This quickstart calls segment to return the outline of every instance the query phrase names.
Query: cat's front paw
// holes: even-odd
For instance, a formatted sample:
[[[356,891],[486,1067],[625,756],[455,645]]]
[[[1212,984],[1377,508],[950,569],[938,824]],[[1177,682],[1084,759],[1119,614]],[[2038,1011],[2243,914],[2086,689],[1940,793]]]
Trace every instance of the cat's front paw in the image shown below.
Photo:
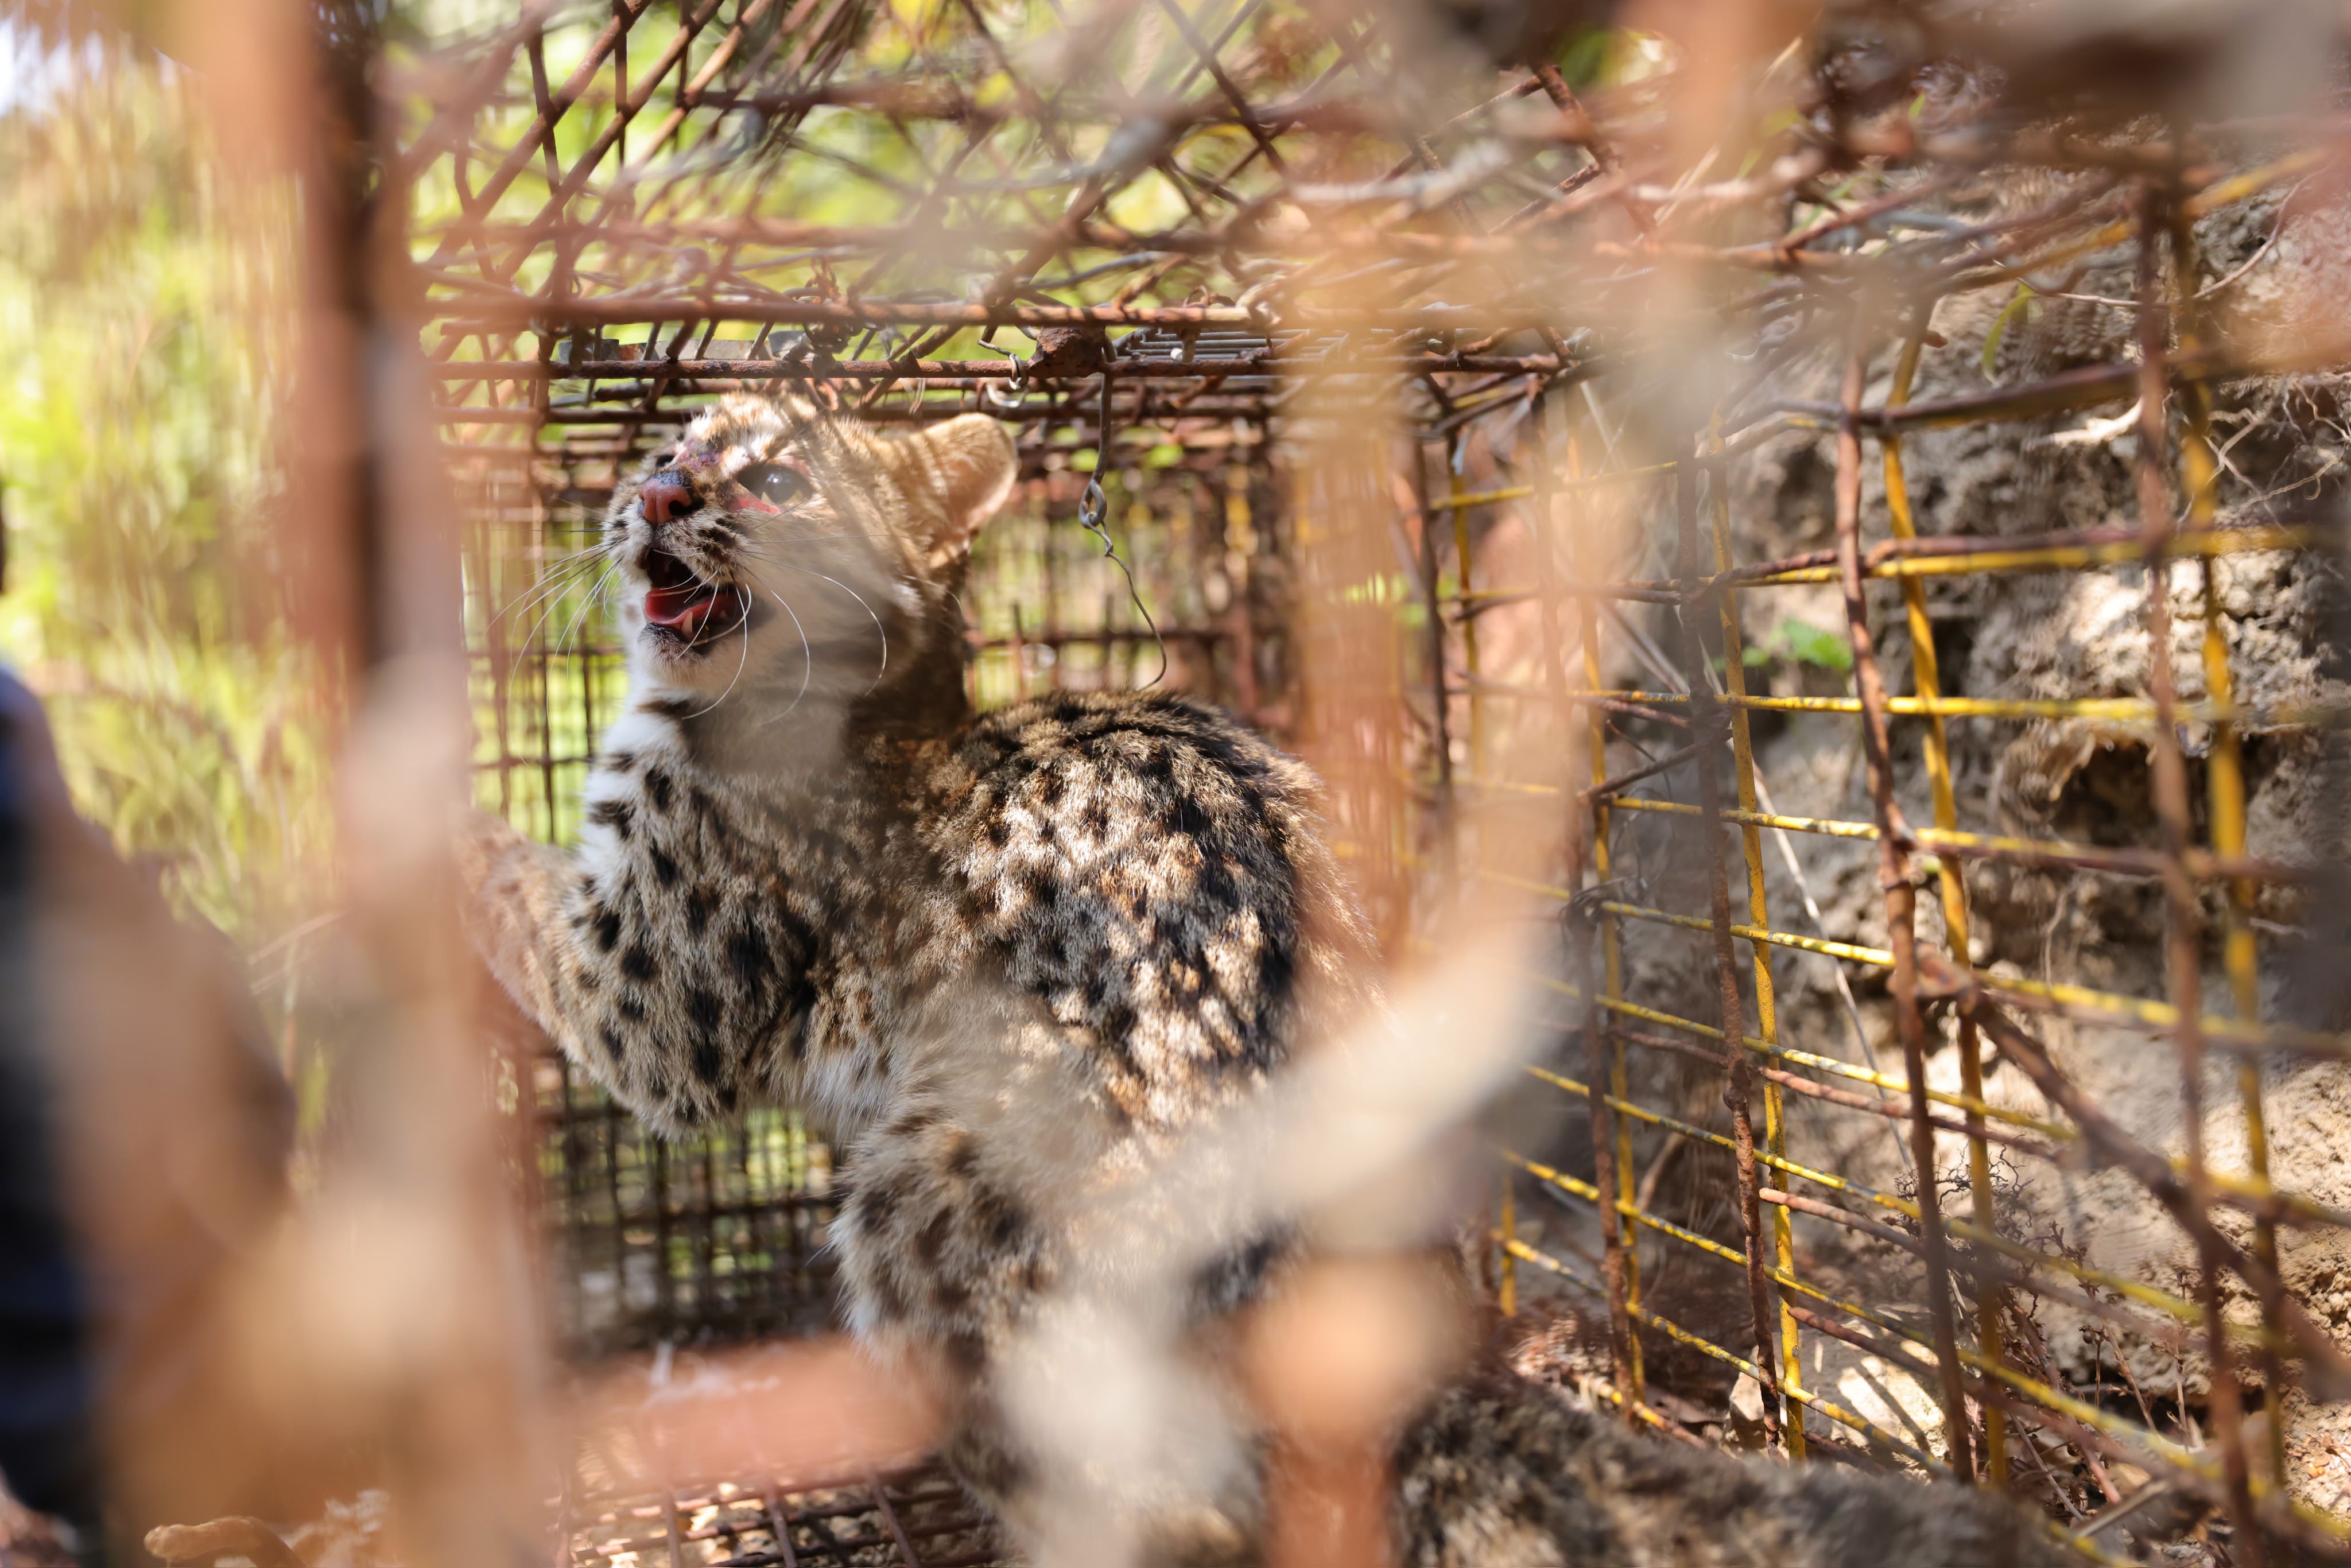
[[[486,957],[492,954],[491,929],[497,924],[496,912],[512,896],[513,863],[530,848],[528,841],[505,820],[475,809],[465,813],[456,832],[452,854],[459,878],[463,923],[469,940]]]
[[[461,922],[469,943],[517,999],[546,1021],[538,993],[544,988],[547,941],[560,935],[563,870],[559,853],[527,838],[502,819],[483,811],[469,811],[457,830],[452,853],[461,883]]]
[[[469,894],[477,894],[496,873],[498,867],[529,841],[502,818],[479,810],[466,810],[456,834],[454,855],[461,883]]]

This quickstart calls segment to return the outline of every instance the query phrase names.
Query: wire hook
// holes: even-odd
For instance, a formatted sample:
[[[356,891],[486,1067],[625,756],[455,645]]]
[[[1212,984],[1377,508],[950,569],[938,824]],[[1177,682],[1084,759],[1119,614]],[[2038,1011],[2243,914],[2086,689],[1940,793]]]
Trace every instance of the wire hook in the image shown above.
[[[1098,417],[1099,438],[1095,466],[1080,498],[1079,523],[1101,540],[1103,557],[1116,563],[1127,582],[1131,601],[1142,617],[1158,650],[1158,668],[1153,678],[1138,690],[1149,690],[1165,677],[1168,664],[1165,643],[1139,591],[1130,567],[1118,554],[1107,528],[1108,504],[1100,477],[1110,461],[1113,374],[1106,369],[1102,371]]]
[[[1011,353],[1009,357],[1014,367],[1014,373],[1004,380],[1000,387],[992,382],[983,388],[983,395],[990,406],[1000,413],[1008,413],[1019,412],[1023,403],[1028,387],[1029,366],[1021,361],[1017,353]]]

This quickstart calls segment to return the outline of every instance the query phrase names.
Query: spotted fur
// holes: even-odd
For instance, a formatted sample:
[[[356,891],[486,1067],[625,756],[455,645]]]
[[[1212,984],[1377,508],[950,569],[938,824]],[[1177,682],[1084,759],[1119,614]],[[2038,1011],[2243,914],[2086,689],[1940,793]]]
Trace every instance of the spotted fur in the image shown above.
[[[2075,1559],[2017,1509],[1995,1496],[1855,1473],[1823,1462],[1787,1468],[1651,1440],[1518,1379],[1469,1379],[1442,1391],[1405,1431],[1392,1456],[1397,1485],[1393,1509],[1399,1568],[2053,1568]]]
[[[1262,1092],[1319,1020],[1368,1006],[1369,941],[1318,828],[1311,777],[1218,714],[1168,695],[1056,695],[975,718],[964,697],[961,585],[969,538],[1009,488],[1014,454],[1001,426],[974,415],[892,439],[795,402],[725,399],[615,492],[601,548],[620,579],[632,691],[592,769],[577,851],[535,846],[486,816],[465,841],[474,936],[501,981],[569,1055],[650,1124],[674,1132],[756,1102],[805,1105],[846,1152],[846,1195],[833,1231],[854,1327],[877,1349],[931,1368],[950,1398],[949,1457],[975,1490],[1033,1536],[1053,1487],[1005,1417],[996,1372],[1024,1326],[1087,1252],[1096,1202],[1207,1119]],[[1487,1438],[1515,1430],[1546,1467],[1589,1450],[1575,1485],[1622,1492],[1636,1451],[1552,1416],[1520,1415],[1486,1431],[1459,1403],[1441,1405],[1406,1437],[1401,1524],[1410,1568],[1476,1563],[1480,1498],[1549,1497],[1526,1525],[1566,1552],[1524,1562],[1662,1562],[1579,1546],[1615,1504],[1580,1503]],[[1248,1469],[1159,1511],[1144,1540],[1164,1561],[1253,1562],[1259,1521],[1255,1475]],[[1290,1245],[1279,1225],[1205,1260],[1177,1310],[1213,1383],[1219,1325],[1270,1288]]]

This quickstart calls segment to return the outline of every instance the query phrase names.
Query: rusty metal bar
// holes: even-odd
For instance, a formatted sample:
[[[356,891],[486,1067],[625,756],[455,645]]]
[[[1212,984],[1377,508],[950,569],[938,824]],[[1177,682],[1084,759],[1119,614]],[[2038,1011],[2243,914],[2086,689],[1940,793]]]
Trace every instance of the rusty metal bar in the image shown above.
[[[764,1510],[775,1545],[772,1555],[779,1568],[799,1568],[798,1552],[791,1537],[791,1519],[785,1507],[778,1486],[771,1480],[761,1490]]]
[[[1843,410],[1836,447],[1835,521],[1844,572],[1844,608],[1863,716],[1865,755],[1879,833],[1879,879],[1889,934],[1896,1022],[1912,1097],[1912,1155],[1918,1180],[1918,1203],[1927,1268],[1927,1286],[1942,1392],[1946,1440],[1955,1473],[1972,1479],[1971,1435],[1959,1375],[1947,1241],[1940,1212],[1934,1137],[1927,1085],[1923,1019],[1917,997],[1915,939],[1915,892],[1910,884],[1907,827],[1895,796],[1885,687],[1877,667],[1860,562],[1860,432],[1857,419],[1867,365],[1857,320],[1844,377]]]
[[[1802,1392],[1800,1335],[1783,1292],[1781,1303],[1781,1369],[1789,1452],[1800,1459],[1806,1454],[1800,1397]],[[1716,574],[1727,572],[1732,565],[1729,509],[1718,418],[1708,434],[1707,476],[1712,516],[1712,558]],[[1743,639],[1737,591],[1726,586],[1717,591],[1723,643],[1723,681],[1730,696],[1746,695]],[[1729,712],[1740,810],[1752,813],[1759,805],[1749,711],[1735,706]],[[1764,943],[1749,940],[1759,1038],[1776,1045],[1779,1028],[1770,950]],[[1760,831],[1754,825],[1740,825],[1750,925],[1761,929],[1770,926]],[[1780,1073],[1765,1071],[1764,1079],[1765,1143],[1771,1155],[1785,1156],[1786,1129]],[[1785,1209],[1772,1208],[1771,1215],[1775,1265],[1782,1275],[1794,1274],[1792,1228]]]
[[[2159,876],[2165,872],[2161,852],[2053,841],[2030,840],[1938,828],[1913,828],[1913,838],[1919,847],[1943,855],[2013,861],[2133,876]],[[2198,850],[2186,858],[2187,870],[2197,878],[2306,884],[2318,875],[2317,868]],[[1860,840],[1876,840],[1878,831],[1874,823],[1760,812],[1725,812],[1725,820],[1768,829]],[[1644,798],[1622,798],[1616,803],[1623,810],[1694,815],[1696,808],[1686,803]],[[1615,704],[1618,712],[1628,708],[1643,716],[1663,719],[1667,716],[1632,704]]]
[[[1896,538],[1877,541],[1864,553],[1864,576],[1874,579],[2024,570],[2072,570],[2096,565],[2136,566],[2144,557],[2147,542],[2135,530],[2114,528],[2029,535]],[[2253,525],[2245,527],[2175,531],[2164,543],[2170,559],[2340,547],[2343,532],[2333,526]],[[1807,551],[1719,573],[1718,580],[1752,588],[1834,582],[1840,571],[1834,549]],[[1680,594],[1689,586],[1676,579],[1604,580],[1565,591],[1634,598]],[[1527,492],[1513,487],[1463,498],[1464,505],[1495,504],[1518,499]],[[1515,586],[1484,590],[1474,597],[1480,601],[1532,597],[1535,590]],[[1639,473],[1671,473],[1669,464]]]
[[[1909,632],[1914,689],[1923,697],[1939,697],[1941,686],[1934,634],[1920,578],[1906,575],[1899,580]],[[1956,805],[1944,717],[1930,715],[1923,733],[1924,761],[1929,779],[1936,828],[1944,834],[1957,830]],[[1967,1113],[1970,1216],[1980,1230],[1995,1230],[1989,1154],[1981,1113]],[[1968,902],[1961,867],[1945,864],[1937,879],[1945,920],[1947,943],[1956,965],[1970,966]],[[1898,434],[1881,436],[1881,454],[1892,537],[1896,542],[1916,538]],[[2009,1479],[2005,1409],[1994,1404],[1982,1406],[1986,1476],[1995,1487]],[[1997,1363],[2004,1355],[2001,1294],[1995,1285],[1980,1290],[1976,1326],[1980,1351]],[[1976,1102],[1983,1098],[1980,1047],[1972,1020],[1961,1019],[1956,1042],[1963,1093]],[[1886,406],[1897,407],[1907,402],[1924,340],[1923,318],[1904,339]]]
[[[1888,716],[1941,716],[2001,719],[2080,718],[2143,726],[2156,722],[2156,709],[2150,698],[2016,699],[1888,696],[1883,699],[1882,711]],[[2351,704],[2317,703],[2265,708],[2237,706],[2225,710],[2209,702],[2175,704],[2173,719],[2209,722],[2227,718],[2243,727],[2277,728],[2339,727],[2351,718]],[[1863,714],[1865,710],[1861,697],[1761,696],[1751,695],[1735,699],[1724,695],[1714,699],[1721,705],[1769,711]],[[1685,705],[1690,700],[1686,693],[1619,688],[1585,695],[1619,701],[1661,705]],[[1521,689],[1519,695],[1535,695]]]
[[[2246,844],[2246,793],[2241,737],[2232,720],[2216,721],[2207,762],[2209,835],[2215,856],[2242,857]],[[2215,520],[2219,463],[2210,444],[2210,392],[2207,385],[2181,384],[2180,479],[2188,497],[2187,531],[2209,529]],[[2254,879],[2240,876],[2227,879],[2222,952],[2234,1018],[2257,1023],[2260,1017],[2258,957],[2252,926]],[[2225,711],[2233,708],[2234,683],[2213,558],[2199,560],[2202,628],[2201,649],[2206,696]],[[2174,264],[2177,333],[2181,349],[2194,353],[2203,340],[2198,298],[2199,268],[2192,223],[2175,204],[2169,235]],[[2238,1092],[2246,1126],[2248,1166],[2254,1180],[2268,1185],[2269,1148],[2260,1061],[2243,1056],[2237,1064]],[[2259,1364],[2273,1417],[2265,1423],[2267,1471],[2273,1487],[2287,1485],[2282,1367],[2274,1355],[2263,1350]],[[2279,1259],[2274,1220],[2257,1218],[2252,1247],[2253,1256],[2274,1273]],[[2265,1320],[2280,1314],[2277,1301],[2262,1298]]]
[[[1614,1206],[1602,1205],[1600,1214],[1614,1368],[1630,1421],[1646,1405],[1642,1346],[1635,1325],[1641,1301],[1638,1249],[1627,1240]],[[1588,1067],[1594,1082],[1606,1082],[1620,1101],[1627,1092],[1623,1043],[1607,1041],[1598,1024],[1601,998],[1623,998],[1621,936],[1613,915],[1597,912],[1577,949],[1583,996],[1589,999],[1584,1030]],[[1607,1095],[1589,1098],[1596,1181],[1625,1202],[1634,1196],[1629,1128],[1617,1117]],[[1575,487],[1583,477],[1580,445],[1572,428],[1565,439],[1566,490],[1572,510],[1566,540],[1568,574],[1572,579],[1584,575],[1590,518],[1577,505]],[[1608,797],[1601,792],[1591,797],[1588,841],[1579,833],[1570,845],[1588,844],[1593,877],[1600,885],[1613,879]],[[1596,620],[1590,598],[1575,601],[1584,685],[1596,690],[1602,682]],[[1595,790],[1606,784],[1606,727],[1601,709],[1587,706],[1587,761]],[[1602,955],[1602,985],[1594,988],[1590,972],[1590,943],[1595,936]]]
[[[683,380],[797,381],[887,379],[984,382],[1008,379],[1092,381],[1099,370],[1063,371],[1014,359],[841,361],[827,359],[674,359],[627,356],[571,361],[451,360],[435,364],[432,373],[443,382],[571,381],[641,377],[654,374]],[[1271,346],[1243,357],[1182,360],[1119,359],[1116,374],[1123,379],[1203,380],[1234,376],[1307,377],[1338,375],[1408,377],[1439,373],[1553,374],[1562,367],[1554,356],[1367,356],[1341,359],[1290,353]],[[1471,503],[1457,500],[1437,503],[1440,508]]]
[[[1991,976],[1981,982],[2013,1005],[2107,1021],[2121,1021],[2153,1030],[2176,1032],[2179,1019],[2174,1005],[2059,982],[2036,981],[2019,977]],[[2250,1028],[2220,1015],[2206,1015],[2200,1029],[2209,1044],[2241,1050],[2280,1049],[2340,1059],[2351,1052],[2351,1040],[2330,1036],[2312,1036],[2281,1029]],[[1895,966],[1893,950],[1734,924],[1733,935],[1743,940],[1771,944],[1885,968]],[[1621,916],[1700,930],[1712,928],[1707,919],[1610,900],[1601,907]],[[1531,890],[1565,898],[1565,894],[1544,884],[1489,871],[1482,874]]]
[[[2176,695],[2170,650],[2170,581],[2164,545],[2175,528],[2169,472],[2170,313],[2161,293],[2160,256],[2168,193],[2149,180],[2138,189],[2138,340],[2142,360],[2137,386],[2141,399],[2135,470],[2146,549],[2146,624],[2148,640],[2147,686],[2157,716],[2152,748],[2155,807],[2169,866],[2162,880],[2167,905],[2166,979],[2175,1010],[2188,1199],[2202,1214],[2211,1207],[2211,1187],[2205,1166],[2203,1091],[2205,1042],[2200,1026],[2202,919],[2194,882],[2185,872],[2185,854],[2194,841],[2186,766],[2175,726]],[[2242,1397],[2222,1316],[2221,1283],[2224,1258],[2208,1224],[2191,1228],[2202,1265],[2198,1291],[2206,1320],[2212,1422],[2226,1479],[2229,1513],[2248,1568],[2260,1568],[2267,1557],[2254,1511],[2243,1433]]]
[[[1731,737],[1731,711],[1716,700],[1698,619],[1714,593],[1701,589],[1677,610],[1677,629],[1685,679],[1688,682],[1700,811],[1704,827],[1719,1009],[1725,1034],[1743,1032],[1744,1011],[1732,942],[1727,868],[1719,831],[1721,800],[1718,747]],[[1744,1053],[1735,1053],[1724,1099],[1733,1121],[1741,1224],[1746,1241],[1749,1302],[1757,1341],[1754,1358],[1762,1392],[1766,1443],[1777,1448],[1787,1441],[1781,1428],[1780,1406],[1785,1396],[1777,1372],[1766,1249],[1771,1245],[1762,1227],[1751,1104],[1754,1070]],[[1700,575],[1694,468],[1686,465],[1676,473],[1675,517],[1684,573],[1693,580]]]

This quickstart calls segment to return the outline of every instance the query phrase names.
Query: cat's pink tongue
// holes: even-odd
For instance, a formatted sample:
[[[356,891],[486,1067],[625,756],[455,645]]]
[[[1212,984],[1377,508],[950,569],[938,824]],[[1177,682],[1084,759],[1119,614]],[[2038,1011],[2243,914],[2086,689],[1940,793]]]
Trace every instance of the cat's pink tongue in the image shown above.
[[[656,588],[647,591],[643,609],[648,622],[668,628],[690,638],[697,633],[718,607],[720,591],[699,583],[675,588]]]

